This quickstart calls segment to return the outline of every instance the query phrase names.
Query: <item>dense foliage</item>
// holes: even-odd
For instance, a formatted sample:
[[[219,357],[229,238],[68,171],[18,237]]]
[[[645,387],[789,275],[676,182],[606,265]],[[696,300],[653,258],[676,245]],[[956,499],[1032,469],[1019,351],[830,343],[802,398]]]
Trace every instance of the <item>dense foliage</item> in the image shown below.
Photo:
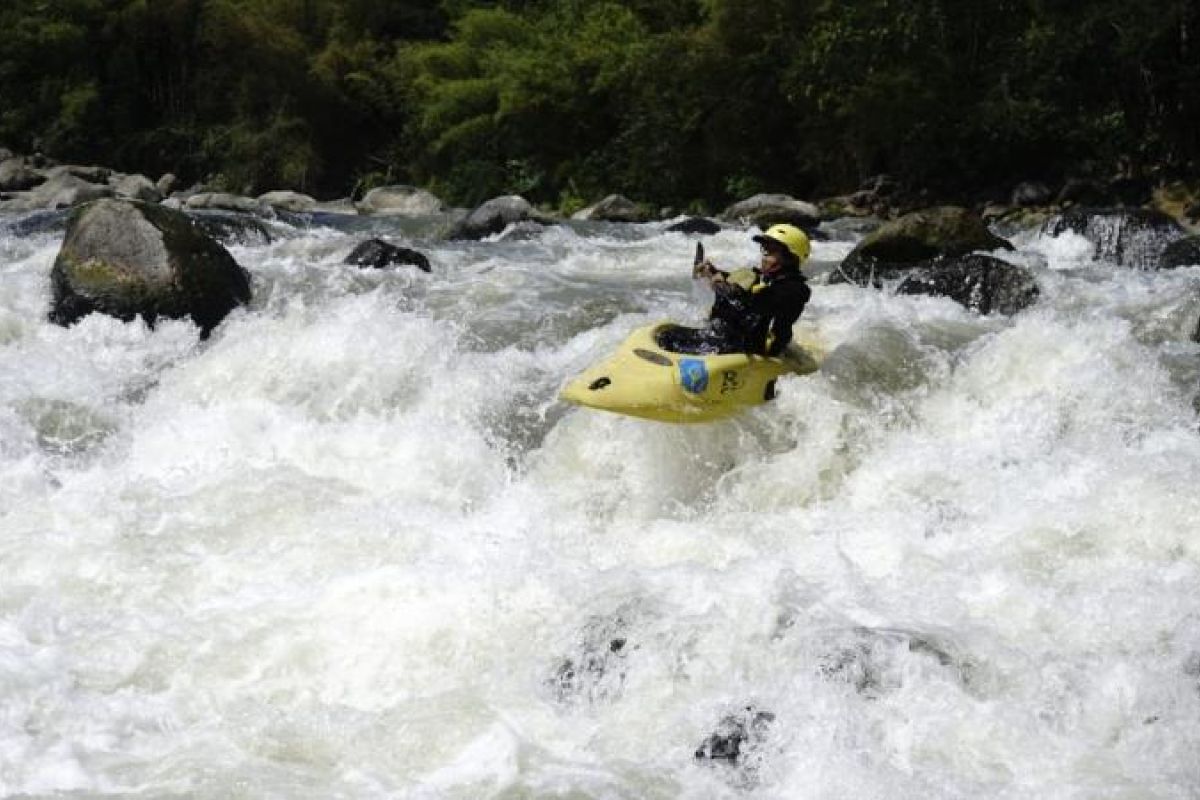
[[[887,171],[910,185],[960,193],[1031,178],[1161,172],[1192,173],[1200,159],[1200,7],[1192,0],[1159,0],[1151,10],[1123,0],[657,0],[13,0],[0,7],[0,140],[10,148],[150,173],[169,171],[244,191],[287,187],[341,195],[383,182],[419,182],[464,205],[502,192],[519,192],[536,201],[569,206],[615,191],[659,203],[718,203],[762,189],[808,195],[848,190],[870,175]]]

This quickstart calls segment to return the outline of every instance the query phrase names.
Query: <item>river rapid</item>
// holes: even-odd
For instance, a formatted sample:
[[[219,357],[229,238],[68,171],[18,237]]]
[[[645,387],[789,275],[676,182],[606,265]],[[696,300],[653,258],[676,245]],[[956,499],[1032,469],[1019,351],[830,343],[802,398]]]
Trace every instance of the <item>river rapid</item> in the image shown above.
[[[780,379],[778,399],[725,423],[678,427],[562,405],[555,396],[566,380],[612,350],[632,328],[662,318],[699,322],[707,300],[689,278],[695,239],[652,225],[514,229],[484,242],[441,243],[427,225],[383,219],[273,226],[274,239],[229,247],[253,277],[254,299],[202,342],[191,322],[127,323],[94,314],[68,330],[48,324],[49,274],[62,231],[18,231],[16,216],[0,221],[0,796],[259,798],[1192,798],[1200,795],[1200,444],[1197,428],[1200,346],[1190,340],[1200,313],[1200,267],[1149,273],[1096,262],[1083,238],[1017,234],[1011,259],[1035,271],[1041,300],[1017,317],[982,317],[948,300],[824,284],[819,277],[853,247],[852,231],[815,243],[813,298],[801,322],[831,348],[821,374]],[[359,270],[340,261],[368,235],[386,235],[429,254],[433,269]],[[717,264],[734,267],[757,256],[746,230],[702,239]],[[706,758],[722,735],[738,759]]]

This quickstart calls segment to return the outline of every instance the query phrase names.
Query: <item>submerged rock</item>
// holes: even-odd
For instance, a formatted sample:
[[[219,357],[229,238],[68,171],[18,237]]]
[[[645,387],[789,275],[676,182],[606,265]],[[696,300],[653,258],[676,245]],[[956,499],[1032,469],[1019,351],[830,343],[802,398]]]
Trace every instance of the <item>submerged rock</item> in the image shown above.
[[[560,661],[546,682],[558,703],[569,704],[583,700],[588,703],[611,702],[620,698],[624,688],[627,668],[626,658],[637,645],[630,645],[629,624],[624,613],[619,612],[611,617],[598,617],[591,619],[581,632],[576,650]]]
[[[1167,246],[1164,250],[1159,261],[1159,269],[1165,269],[1192,266],[1200,266],[1200,236],[1192,236],[1176,240]]]
[[[732,771],[728,774],[732,782],[744,788],[751,788],[757,782],[767,756],[766,746],[776,718],[772,712],[759,710],[753,706],[748,706],[739,712],[722,717],[713,732],[699,745],[694,754],[695,760],[700,763],[722,766]]]
[[[749,751],[763,742],[775,717],[774,713],[758,710],[750,705],[740,712],[723,717],[712,734],[701,743],[694,755],[697,760],[722,761],[734,764],[745,758]]]
[[[265,222],[255,215],[219,210],[194,210],[186,213],[203,232],[224,244],[231,245],[262,245],[271,243],[275,238]]]
[[[206,337],[234,307],[250,301],[250,278],[223,247],[201,231],[186,215],[160,206],[132,201],[102,200],[80,208],[72,218],[51,272],[52,296],[51,321],[66,326],[95,311],[129,321],[139,315],[152,325],[158,317],[176,318],[191,317]]]
[[[1183,228],[1167,214],[1156,210],[1112,208],[1081,208],[1071,209],[1049,220],[1042,228],[1043,235],[1058,236],[1069,231],[1081,235],[1094,245],[1094,258],[1137,269],[1157,269],[1160,265],[1159,257],[1170,243],[1184,236]]]
[[[343,263],[373,268],[383,268],[400,265],[413,265],[425,272],[431,272],[430,262],[427,257],[418,251],[394,245],[376,237],[363,242],[356,246],[346,258]]]
[[[979,689],[978,665],[970,658],[957,652],[957,648],[930,635],[906,630],[864,627],[851,629],[826,631],[814,641],[817,651],[817,671],[823,678],[847,684],[857,693],[869,699],[875,699],[904,686],[906,682],[921,678],[922,670],[931,669],[949,677],[969,691]]]
[[[981,253],[963,257],[938,260],[928,267],[915,270],[905,277],[897,288],[897,294],[945,296],[983,314],[999,313],[1013,314],[1035,303],[1040,291],[1032,272],[1024,268]]]

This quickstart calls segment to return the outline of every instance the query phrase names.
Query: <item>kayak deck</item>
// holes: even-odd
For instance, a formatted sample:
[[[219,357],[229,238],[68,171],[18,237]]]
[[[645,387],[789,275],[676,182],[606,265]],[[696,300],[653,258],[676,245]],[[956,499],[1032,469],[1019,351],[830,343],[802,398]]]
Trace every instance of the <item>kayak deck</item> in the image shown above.
[[[560,395],[563,400],[582,406],[653,420],[676,423],[708,422],[729,417],[748,407],[764,403],[773,397],[775,381],[782,374],[808,374],[819,369],[820,349],[812,341],[807,347],[792,342],[782,358],[741,353],[711,354],[680,353],[664,349],[658,342],[658,334],[674,323],[658,323],[637,329],[623,342],[615,353],[582,373],[567,383]]]

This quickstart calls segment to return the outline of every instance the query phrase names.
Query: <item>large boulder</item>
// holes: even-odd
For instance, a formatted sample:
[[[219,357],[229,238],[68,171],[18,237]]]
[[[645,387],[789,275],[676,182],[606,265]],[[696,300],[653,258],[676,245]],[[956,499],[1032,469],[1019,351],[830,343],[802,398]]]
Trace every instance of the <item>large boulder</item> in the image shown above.
[[[572,215],[572,219],[629,223],[640,223],[648,221],[652,217],[646,208],[621,195],[614,194],[606,197],[597,203],[579,211]]]
[[[75,211],[51,272],[52,296],[51,321],[68,326],[89,313],[100,312],[128,321],[139,315],[152,325],[159,317],[175,318],[192,317],[205,337],[235,307],[250,301],[250,276],[237,264],[225,248],[201,232],[185,214],[157,205],[125,200],[99,200]]]
[[[1086,238],[1094,245],[1094,258],[1138,269],[1156,269],[1159,265],[1161,256],[1167,245],[1185,235],[1181,226],[1167,214],[1157,210],[1114,208],[1089,208],[1077,207],[1049,219],[1042,228],[1043,235],[1056,236],[1071,231]]]
[[[356,205],[359,213],[377,215],[420,216],[428,216],[440,213],[445,209],[444,203],[434,195],[426,190],[406,185],[394,185],[372,188]]]
[[[977,214],[960,207],[942,206],[914,212],[884,224],[862,239],[830,277],[831,283],[852,282],[862,285],[879,285],[880,280],[900,277],[914,269],[928,266],[937,258],[962,256],[972,252],[1014,248],[1009,242],[991,232]]]
[[[515,194],[491,199],[480,205],[454,226],[449,235],[450,239],[480,239],[499,233],[510,225],[527,221],[543,224],[551,224],[553,220],[540,213],[525,199]]]
[[[913,270],[902,280],[896,290],[898,294],[946,296],[983,314],[999,313],[1013,314],[1033,304],[1040,292],[1033,274],[1027,269],[984,254],[962,256],[936,260],[930,266]]]
[[[427,257],[418,251],[408,248],[397,246],[377,238],[372,238],[357,245],[346,258],[344,263],[371,268],[383,268],[399,265],[413,265],[425,272],[431,272],[430,262]]]
[[[137,174],[115,177],[110,180],[110,184],[114,190],[117,197],[147,202],[156,203],[162,200],[163,196],[154,182],[150,181],[146,176]]]
[[[729,206],[719,215],[719,219],[748,226],[756,226],[763,229],[775,224],[787,223],[808,230],[815,228],[819,224],[820,212],[815,205],[783,194],[758,194]]]

